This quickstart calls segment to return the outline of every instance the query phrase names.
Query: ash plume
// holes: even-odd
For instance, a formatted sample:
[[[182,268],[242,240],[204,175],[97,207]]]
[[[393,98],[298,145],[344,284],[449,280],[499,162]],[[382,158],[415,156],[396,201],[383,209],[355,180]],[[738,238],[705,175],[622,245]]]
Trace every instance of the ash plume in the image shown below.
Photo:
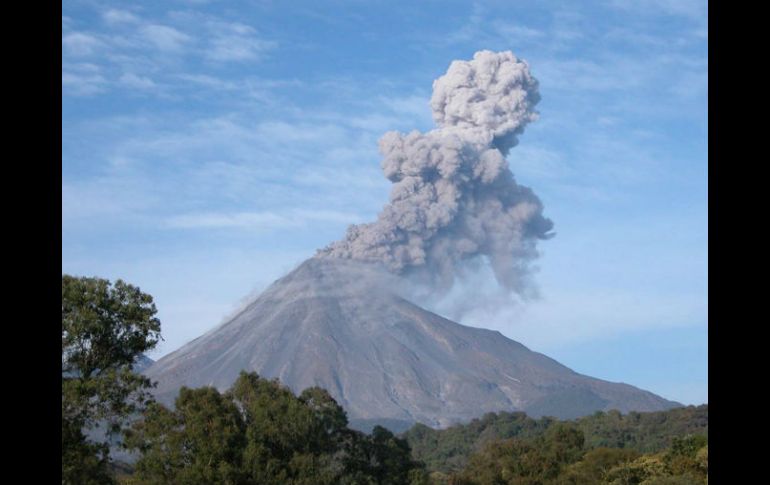
[[[476,53],[471,61],[453,61],[446,74],[434,81],[431,105],[437,128],[426,133],[416,131],[406,134],[393,131],[385,133],[379,142],[384,175],[393,183],[389,202],[374,222],[349,226],[345,238],[319,250],[317,257],[341,258],[380,264],[395,274],[417,277],[439,290],[447,290],[466,269],[484,260],[488,261],[499,284],[508,290],[522,294],[527,290],[531,261],[537,257],[536,241],[550,237],[553,223],[542,215],[544,205],[529,188],[517,184],[505,158],[528,123],[538,118],[534,107],[540,99],[537,80],[530,74],[528,64],[516,58],[510,51],[497,53],[485,50]]]

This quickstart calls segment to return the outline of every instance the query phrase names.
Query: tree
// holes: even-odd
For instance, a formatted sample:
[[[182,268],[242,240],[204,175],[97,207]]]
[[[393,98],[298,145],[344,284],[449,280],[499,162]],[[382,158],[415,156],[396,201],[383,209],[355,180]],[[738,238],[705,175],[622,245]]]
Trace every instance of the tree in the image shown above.
[[[486,444],[479,452],[472,455],[466,468],[453,479],[454,483],[462,484],[487,485],[509,484],[516,480],[522,483],[527,483],[526,478],[534,481],[542,472],[542,468],[548,465],[543,462],[542,455],[535,446],[524,440],[517,438],[495,441]]]
[[[151,296],[141,292],[139,288],[118,280],[113,284],[104,279],[62,275],[62,477],[64,483],[107,483],[111,481],[108,473],[109,447],[107,442],[91,442],[84,433],[101,425],[107,426],[107,438],[120,432],[129,416],[143,408],[151,398],[146,391],[151,385],[150,380],[132,371],[132,365],[137,357],[154,347],[160,339],[160,322],[155,316],[157,311]]]
[[[545,434],[544,439],[548,455],[558,465],[570,464],[579,460],[583,454],[583,448],[585,440],[584,434],[571,423],[557,423],[548,429]]]
[[[428,477],[421,463],[413,461],[408,443],[381,427],[375,427],[372,436],[347,428],[347,418],[344,411],[325,390],[316,387],[307,389],[297,397],[277,380],[263,379],[255,373],[242,372],[231,389],[223,394],[213,388],[181,389],[173,411],[158,403],[151,404],[127,434],[126,445],[140,452],[133,483],[147,485],[171,483],[200,484],[283,485],[428,485]]]
[[[708,471],[708,457],[707,452],[708,440],[706,436],[702,435],[687,435],[687,436],[675,438],[669,450],[665,453],[663,457],[668,469],[672,475],[688,477],[693,483],[704,483],[707,477]]]
[[[420,464],[411,459],[411,450],[406,440],[394,436],[389,430],[378,425],[373,428],[367,444],[371,474],[379,485],[393,485],[413,483],[418,483],[423,479],[423,475]]]
[[[318,475],[318,483],[333,483],[322,471],[324,460],[318,441],[321,425],[315,418],[317,413],[293,395],[290,389],[282,385],[276,380],[261,379],[256,373],[242,372],[228,393],[237,403],[243,414],[246,428],[247,445],[244,451],[244,467],[247,473],[255,483],[274,484],[295,483],[300,477]]]
[[[207,387],[192,389],[182,387],[173,411],[158,403],[151,403],[145,411],[143,420],[137,422],[126,434],[126,446],[140,450],[142,456],[136,463],[135,478],[139,483],[150,484],[182,483],[187,484],[229,484],[244,483],[241,468],[242,451],[245,445],[245,428],[240,411],[229,397],[221,395],[215,388]]]
[[[535,485],[554,482],[563,469],[581,459],[583,452],[584,437],[582,432],[571,424],[565,423],[556,423],[548,429],[544,435],[529,439],[514,438],[505,440],[491,441],[478,452],[471,456],[468,466],[455,477],[461,484],[495,485],[501,484],[520,485]]]
[[[644,455],[632,461],[623,463],[609,470],[604,479],[606,484],[613,485],[637,485],[665,477],[670,476],[660,455],[655,455]]]
[[[315,431],[317,443],[319,449],[326,449],[330,444],[348,424],[348,420],[345,411],[332,397],[325,389],[318,387],[312,387],[304,390],[300,395],[299,399],[312,413],[315,419],[316,425]]]
[[[639,457],[639,453],[634,450],[614,448],[601,447],[586,452],[581,460],[568,466],[559,477],[556,483],[560,485],[591,485],[603,482],[608,473],[612,468],[624,463],[634,460]]]

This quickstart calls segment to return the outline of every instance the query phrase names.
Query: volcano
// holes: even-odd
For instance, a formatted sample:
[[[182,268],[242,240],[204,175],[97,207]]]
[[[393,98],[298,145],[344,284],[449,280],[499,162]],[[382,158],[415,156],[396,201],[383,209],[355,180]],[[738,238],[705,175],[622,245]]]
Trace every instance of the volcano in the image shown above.
[[[600,410],[657,411],[681,405],[627,384],[609,382],[576,373],[552,359],[494,331],[464,326],[419,307],[392,289],[394,284],[373,267],[347,260],[314,257],[274,283],[227,322],[153,363],[144,373],[159,384],[155,391],[158,400],[171,405],[180,387],[213,386],[223,391],[231,386],[241,370],[257,372],[262,377],[278,379],[297,393],[310,386],[322,386],[344,407],[354,427],[377,423],[401,429],[416,422],[439,428],[470,420],[486,412],[523,411],[534,417],[546,415],[568,420]]]

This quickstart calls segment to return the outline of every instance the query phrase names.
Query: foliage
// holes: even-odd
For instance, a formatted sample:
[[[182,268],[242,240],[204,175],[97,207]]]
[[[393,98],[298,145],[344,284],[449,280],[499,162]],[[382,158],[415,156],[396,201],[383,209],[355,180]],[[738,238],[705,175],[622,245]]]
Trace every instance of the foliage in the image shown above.
[[[377,426],[370,436],[347,428],[347,418],[344,411],[324,389],[310,388],[296,396],[276,380],[266,380],[253,373],[242,373],[228,392],[221,394],[214,388],[181,389],[173,411],[160,404],[152,404],[127,434],[125,445],[142,453],[131,483],[144,484],[178,483],[191,484],[208,484],[321,485],[325,484],[418,485],[430,483],[422,466],[411,458],[411,451],[406,441]]]
[[[501,484],[534,485],[555,480],[564,467],[580,459],[584,441],[583,433],[570,424],[558,423],[541,436],[530,440],[518,438],[491,442],[480,451],[472,456],[467,467],[458,476],[461,483],[474,484]]]
[[[634,450],[613,448],[601,448],[585,451],[583,445],[582,432],[574,427],[574,423],[559,423],[542,436],[530,439],[515,438],[490,442],[480,451],[471,456],[467,467],[461,471],[442,477],[435,475],[434,483],[441,483],[461,485],[646,485],[707,485],[707,447],[704,436],[690,436],[675,439],[672,447],[660,453],[641,455]]]
[[[62,417],[62,477],[63,483],[74,484],[82,484],[86,485],[108,483],[112,482],[108,459],[108,447],[103,444],[90,442],[86,440],[81,428],[73,421]]]
[[[125,477],[121,483],[137,485],[169,483],[197,484],[392,485],[707,485],[708,461],[707,434],[670,436],[647,434],[645,440],[637,440],[632,432],[628,437],[630,443],[666,441],[670,444],[656,452],[643,454],[631,447],[592,447],[586,439],[583,420],[561,421],[551,418],[531,419],[520,413],[489,414],[467,425],[454,427],[451,433],[439,432],[424,426],[415,426],[402,439],[378,425],[369,435],[349,429],[345,412],[324,389],[309,388],[297,396],[276,380],[266,380],[253,373],[243,373],[229,391],[223,394],[212,388],[182,389],[173,411],[155,403],[147,409],[143,419],[135,424],[126,442],[142,454],[133,477]],[[466,464],[458,469],[447,471],[432,469],[413,458],[407,438],[417,439],[424,443],[432,439],[436,448],[455,451],[471,444]],[[592,430],[602,418],[609,423],[623,422],[614,413],[591,416]],[[650,430],[638,424],[650,421],[648,417],[634,417],[638,430]],[[495,438],[502,433],[518,434],[511,438]],[[476,437],[475,441],[463,441],[457,438]],[[449,443],[441,443],[446,436],[454,440]]]
[[[703,485],[707,483],[708,467],[708,452],[707,437],[702,435],[674,437],[671,447],[663,452],[652,455],[645,455],[631,462],[620,465],[609,471],[606,482],[613,485]]]
[[[552,418],[533,419],[521,412],[508,413],[502,412],[497,414],[489,413],[466,424],[453,426],[443,430],[435,430],[422,424],[416,424],[403,434],[413,451],[415,459],[423,461],[429,469],[445,473],[461,469],[467,464],[468,458],[472,453],[483,448],[485,444],[495,440],[515,438],[528,438],[542,435],[549,426],[556,421]]]
[[[238,483],[240,451],[243,440],[243,425],[238,410],[232,402],[224,399],[214,388],[188,389],[183,387],[176,402],[176,411],[172,411],[157,403],[151,404],[145,412],[144,420],[138,422],[126,434],[125,446],[138,448],[143,455],[136,465],[136,475],[147,478],[144,483],[185,483],[194,484],[217,483]]]
[[[93,442],[87,438],[86,431],[105,425],[108,435],[119,433],[128,416],[144,407],[150,395],[144,390],[151,386],[148,379],[132,372],[131,366],[137,357],[157,344],[160,334],[160,322],[155,317],[156,309],[151,296],[143,293],[138,288],[119,280],[113,286],[108,280],[96,278],[78,278],[63,274],[62,279],[62,477],[64,483],[107,483],[111,481],[109,467],[109,448],[107,443]]]
[[[593,415],[578,419],[577,423],[586,436],[587,444],[590,448],[601,447],[628,448],[644,453],[657,452],[670,446],[675,437],[690,435],[708,435],[708,405],[675,408],[666,411],[643,413],[633,412],[623,415],[619,411],[598,412]]]
[[[415,425],[403,435],[413,448],[413,456],[426,462],[432,484],[459,485],[541,484],[546,485],[605,485],[706,484],[708,471],[708,406],[672,409],[664,412],[622,414],[616,411],[602,412],[577,420],[561,421],[551,418],[532,419],[521,413],[490,413],[465,425],[458,425],[442,430],[435,430],[423,425]]]
[[[636,451],[627,449],[607,448],[602,447],[587,451],[580,460],[566,467],[557,482],[560,485],[575,485],[601,483],[605,480],[610,469],[618,465],[635,459],[640,455]]]
[[[411,446],[415,458],[424,462],[430,471],[438,471],[445,474],[464,469],[472,453],[480,451],[488,442],[515,438],[528,439],[543,435],[559,420],[547,417],[532,419],[522,412],[487,414],[466,424],[453,426],[442,430],[435,430],[421,424],[416,424],[403,434]],[[708,405],[672,409],[667,411],[646,413],[633,412],[623,415],[616,411],[598,412],[593,415],[571,421],[583,433],[586,449],[605,448],[622,448],[644,453],[658,452],[669,447],[676,436],[695,435],[708,435]]]

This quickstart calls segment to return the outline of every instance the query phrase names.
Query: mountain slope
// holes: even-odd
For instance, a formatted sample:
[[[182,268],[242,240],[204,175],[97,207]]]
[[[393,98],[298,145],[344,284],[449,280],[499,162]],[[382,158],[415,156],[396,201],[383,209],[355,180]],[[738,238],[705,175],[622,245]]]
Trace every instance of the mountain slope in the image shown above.
[[[611,383],[578,374],[555,361],[493,331],[463,326],[423,309],[388,290],[386,282],[371,268],[347,261],[312,258],[275,283],[229,321],[152,364],[144,373],[159,382],[156,394],[161,401],[171,403],[181,385],[192,387],[210,385],[226,390],[242,369],[280,380],[297,392],[312,386],[325,387],[346,410],[351,420],[385,420],[423,423],[440,427],[474,418],[487,411],[522,410],[533,416],[550,415],[567,419],[609,409],[651,411],[672,408],[678,404],[625,384]]]

